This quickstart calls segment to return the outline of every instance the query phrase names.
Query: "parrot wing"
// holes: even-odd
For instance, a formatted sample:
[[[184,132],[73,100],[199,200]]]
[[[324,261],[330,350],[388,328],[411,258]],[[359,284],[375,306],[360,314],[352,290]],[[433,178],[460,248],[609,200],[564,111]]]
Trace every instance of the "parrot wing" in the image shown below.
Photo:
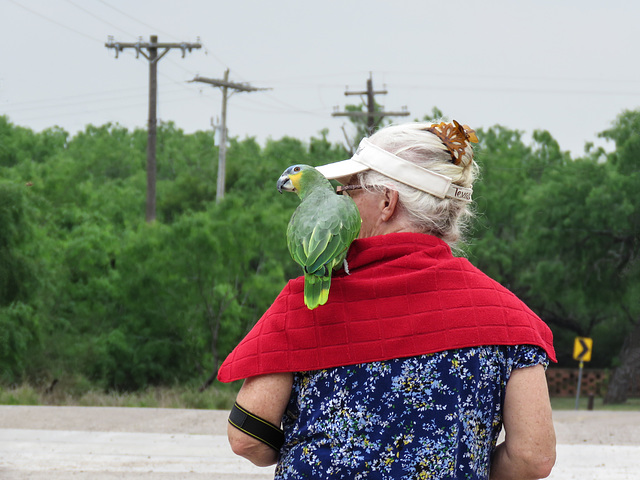
[[[327,271],[342,263],[349,246],[358,235],[360,228],[361,220],[356,206],[349,197],[341,197],[334,194],[320,203],[312,202],[302,202],[292,217],[287,232],[288,246],[295,261],[303,267],[307,273],[316,273],[322,276],[327,275]]]
[[[315,198],[311,197],[302,202],[292,217],[287,232],[288,245],[293,259],[303,267],[305,274],[305,302],[309,308],[324,304],[328,298],[332,270],[343,263],[350,245],[359,233],[361,222],[358,210],[351,198],[336,195],[331,192],[329,195],[320,195]]]

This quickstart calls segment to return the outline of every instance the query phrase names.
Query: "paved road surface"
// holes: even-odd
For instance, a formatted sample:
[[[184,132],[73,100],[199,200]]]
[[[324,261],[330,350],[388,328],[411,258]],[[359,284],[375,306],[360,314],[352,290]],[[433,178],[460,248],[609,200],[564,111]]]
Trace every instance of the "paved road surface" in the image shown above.
[[[54,407],[0,406],[0,479],[64,480],[167,479],[214,480],[265,480],[273,477],[273,468],[259,468],[233,455],[227,443],[225,434],[227,412],[205,410],[156,409],[85,407]],[[640,478],[640,412],[589,412],[559,411],[554,413],[558,444],[558,459],[550,480],[631,480]]]

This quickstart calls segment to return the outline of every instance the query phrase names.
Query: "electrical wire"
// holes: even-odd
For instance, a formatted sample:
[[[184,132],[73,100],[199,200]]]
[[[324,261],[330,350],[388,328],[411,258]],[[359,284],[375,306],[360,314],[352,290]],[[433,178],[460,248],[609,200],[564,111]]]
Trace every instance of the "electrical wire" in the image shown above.
[[[146,27],[164,35],[172,39],[177,41],[181,41],[171,34],[146,23],[113,6],[103,0],[95,0],[102,4],[124,16]]]
[[[555,89],[543,88],[539,89],[529,88],[493,87],[469,86],[459,87],[448,85],[433,85],[429,84],[419,85],[411,85],[393,84],[397,88],[402,88],[410,90],[444,90],[453,91],[476,92],[503,93],[532,94],[546,94],[579,95],[592,95],[635,96],[640,95],[640,92],[624,91],[585,90],[571,89]]]
[[[5,0],[16,6],[25,10],[34,15],[38,16],[46,21],[77,34],[96,42],[103,43],[103,41],[98,39],[79,31],[59,22],[48,17],[25,6],[19,3],[14,0]]]
[[[214,59],[219,63],[226,69],[230,69],[227,63],[214,54],[212,52],[208,47],[208,46],[201,42],[205,55],[208,56],[212,57]]]
[[[98,108],[93,107],[80,111],[62,112],[57,106],[55,113],[33,116],[20,117],[21,121],[45,120],[51,118],[60,118],[87,115],[87,114],[105,112],[115,110],[121,110],[142,109],[149,105],[144,101],[137,102],[128,102],[124,105],[111,105]],[[192,95],[187,96],[185,95],[172,98],[173,97],[166,98],[167,92],[161,92],[163,99],[163,104],[169,104],[179,102],[185,103],[183,102],[194,100]],[[86,107],[87,103],[80,104]],[[170,92],[173,93],[185,93],[183,92]],[[140,96],[136,96],[135,98],[140,98]]]
[[[584,82],[602,82],[631,83],[640,84],[640,79],[623,79],[618,77],[610,78],[565,77],[539,76],[525,75],[484,74],[472,73],[439,72],[429,71],[425,72],[415,71],[381,71],[377,74],[385,75],[420,76],[418,77],[438,76],[452,78],[472,78],[494,80],[518,80],[541,81],[568,81],[573,82],[577,81]]]
[[[42,14],[20,4],[13,0],[6,0],[9,2],[51,23],[84,37],[100,43],[104,43],[103,41],[90,36],[50,18]],[[68,3],[91,16],[132,38],[138,38],[129,32],[125,31],[113,24],[103,19],[70,0],[66,0]],[[109,7],[110,7],[122,14],[144,25],[146,25],[121,11],[101,0],[97,0]],[[193,74],[193,73],[173,60],[169,59],[170,62],[187,72]],[[161,73],[162,77],[169,78],[173,83],[180,84],[184,84],[170,77],[165,74]],[[166,34],[174,39],[176,37]]]
[[[129,89],[130,90],[138,90],[138,93],[134,93],[112,97],[98,98],[91,100],[85,99],[96,94],[88,94],[75,97],[66,97],[63,99],[59,99],[44,101],[39,101],[22,102],[23,106],[15,108],[15,105],[11,105],[6,109],[11,113],[17,113],[34,110],[56,109],[76,106],[77,105],[85,105],[94,103],[111,102],[119,100],[124,100],[140,98],[147,92],[141,88]],[[162,89],[163,94],[179,92],[178,90],[170,90]],[[61,102],[46,105],[44,103],[59,101]],[[37,103],[37,105],[32,104]]]
[[[135,90],[142,90],[142,87],[131,87],[122,89],[112,90],[75,95],[61,97],[57,97],[54,99],[37,99],[20,102],[12,103],[8,104],[12,107],[16,107],[21,108],[21,106],[26,105],[36,104],[41,105],[44,103],[61,100],[72,100],[100,95],[104,95],[113,94]]]
[[[123,30],[117,26],[105,20],[101,17],[95,14],[81,6],[70,0],[64,0],[68,3],[92,17],[105,24],[133,38],[137,38],[135,36]]]

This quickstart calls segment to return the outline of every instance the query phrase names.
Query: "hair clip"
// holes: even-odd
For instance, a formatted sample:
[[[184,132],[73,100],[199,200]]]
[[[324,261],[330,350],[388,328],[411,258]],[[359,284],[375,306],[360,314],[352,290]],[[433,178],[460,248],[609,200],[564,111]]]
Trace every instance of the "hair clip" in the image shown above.
[[[460,164],[465,155],[468,155],[471,160],[473,153],[469,142],[478,143],[478,139],[474,130],[467,125],[462,126],[455,119],[452,123],[442,122],[438,124],[433,124],[426,130],[436,135],[443,143],[451,155],[452,159],[452,163],[456,165]]]

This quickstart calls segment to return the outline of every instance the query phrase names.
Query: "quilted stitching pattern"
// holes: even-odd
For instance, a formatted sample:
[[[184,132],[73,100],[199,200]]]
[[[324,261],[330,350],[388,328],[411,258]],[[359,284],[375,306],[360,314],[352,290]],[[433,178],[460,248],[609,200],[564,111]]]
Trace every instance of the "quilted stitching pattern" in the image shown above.
[[[310,312],[303,303],[303,278],[298,278],[289,282],[273,304],[252,330],[224,362],[218,374],[219,381],[227,382],[260,374],[293,371],[304,371],[418,355],[451,349],[489,344],[498,345],[531,344],[543,347],[555,362],[551,330],[513,294],[474,267],[465,259],[453,257],[447,245],[438,239],[427,235],[402,233],[354,241],[348,257],[351,276],[341,273],[334,276],[328,303]]]

